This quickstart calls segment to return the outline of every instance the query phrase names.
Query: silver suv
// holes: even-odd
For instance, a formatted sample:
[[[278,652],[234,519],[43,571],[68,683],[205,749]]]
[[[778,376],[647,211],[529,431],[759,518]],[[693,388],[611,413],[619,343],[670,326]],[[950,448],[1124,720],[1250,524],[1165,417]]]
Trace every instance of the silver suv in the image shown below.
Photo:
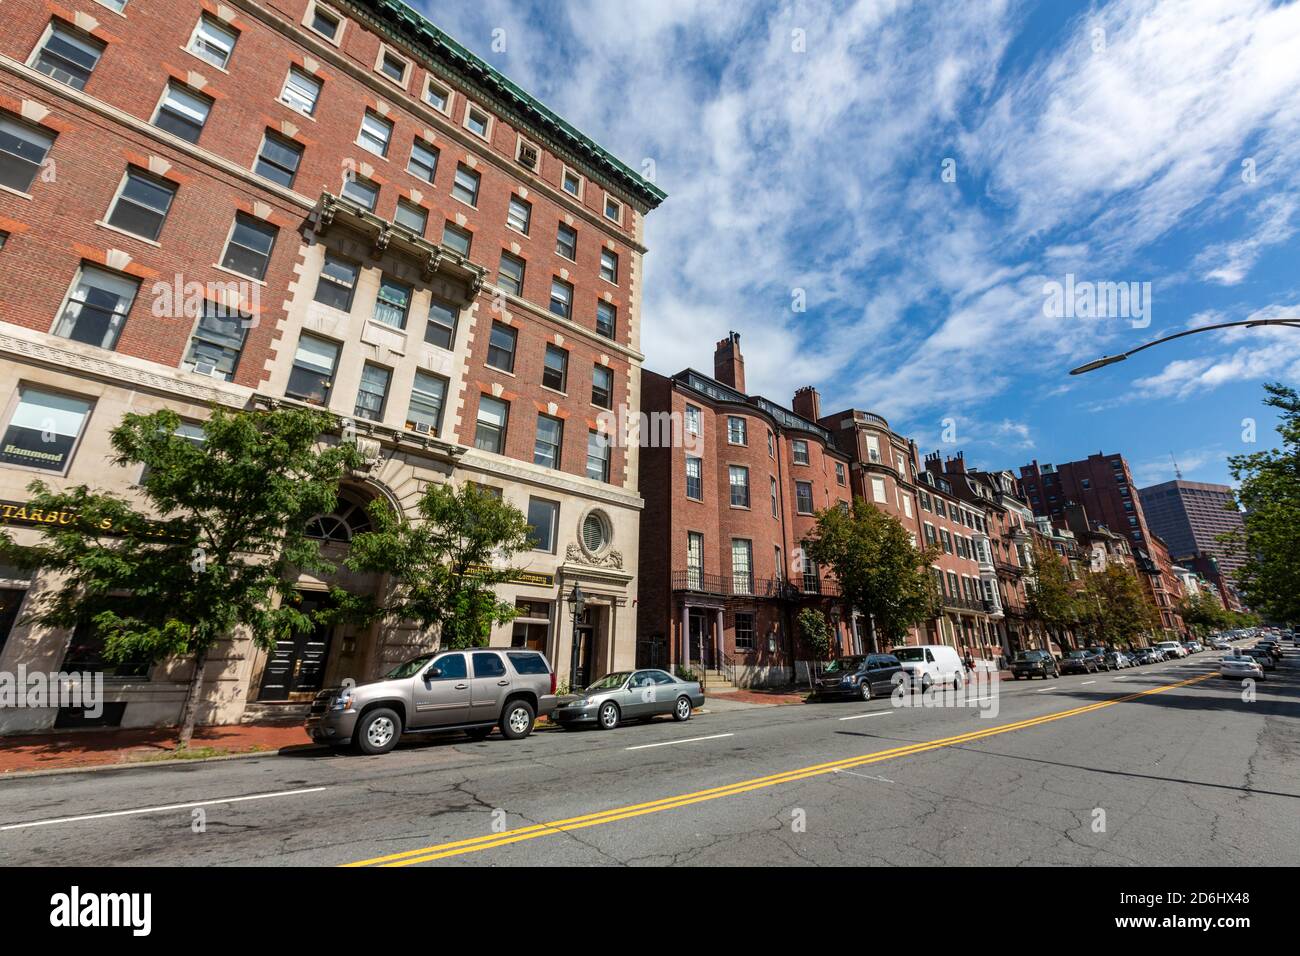
[[[322,690],[315,698],[305,727],[314,740],[339,749],[350,744],[365,755],[389,752],[402,734],[462,730],[475,740],[486,738],[497,725],[506,739],[520,739],[530,735],[537,715],[548,715],[556,708],[556,676],[543,654],[529,649],[477,649],[424,654],[401,664],[379,680],[352,686]]]

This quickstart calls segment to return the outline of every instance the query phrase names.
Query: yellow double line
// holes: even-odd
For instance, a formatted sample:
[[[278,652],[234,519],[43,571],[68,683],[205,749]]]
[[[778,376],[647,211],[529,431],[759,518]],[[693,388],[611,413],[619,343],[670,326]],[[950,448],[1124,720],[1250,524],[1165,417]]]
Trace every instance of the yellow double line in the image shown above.
[[[347,864],[351,867],[378,866],[407,866],[485,850],[556,834],[615,822],[708,801],[937,749],[954,746],[1095,711],[1140,698],[1200,682],[1214,675],[1204,675],[1123,696],[1115,699],[982,730],[829,762],[704,790],[477,837],[439,844]]]

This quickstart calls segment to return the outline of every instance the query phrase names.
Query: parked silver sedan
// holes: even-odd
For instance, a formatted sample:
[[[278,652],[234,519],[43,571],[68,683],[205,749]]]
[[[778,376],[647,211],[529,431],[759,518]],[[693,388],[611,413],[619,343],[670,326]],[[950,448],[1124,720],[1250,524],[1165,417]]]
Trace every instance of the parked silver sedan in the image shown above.
[[[648,718],[663,714],[671,714],[676,721],[685,721],[691,717],[692,709],[703,705],[705,699],[700,682],[681,680],[658,668],[611,673],[587,687],[573,699],[562,700],[551,718],[566,729],[593,724],[604,730],[615,729],[622,721]]]

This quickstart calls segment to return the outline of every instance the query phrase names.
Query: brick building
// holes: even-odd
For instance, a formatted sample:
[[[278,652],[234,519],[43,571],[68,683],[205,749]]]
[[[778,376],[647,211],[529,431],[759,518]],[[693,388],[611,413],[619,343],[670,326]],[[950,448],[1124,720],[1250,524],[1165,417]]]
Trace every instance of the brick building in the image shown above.
[[[572,633],[578,634],[585,673],[630,665],[634,658],[638,525],[637,448],[610,441],[601,419],[611,409],[639,404],[641,281],[645,215],[664,199],[662,192],[413,11],[394,0],[60,0],[10,0],[0,28],[0,494],[5,522],[30,541],[23,487],[35,477],[61,488],[82,483],[128,494],[135,475],[107,465],[109,431],[126,411],[176,410],[197,441],[209,407],[324,406],[355,430],[370,466],[348,481],[337,513],[312,521],[330,556],[340,558],[373,498],[407,510],[429,482],[470,481],[494,488],[528,515],[537,541],[525,575],[502,591],[524,611],[518,622],[492,633],[492,643],[542,648],[566,677]],[[369,678],[430,642],[426,635],[380,626],[358,633],[340,625],[264,653],[236,635],[210,659],[200,721],[221,722],[291,710],[323,683]],[[111,721],[138,726],[175,720],[188,675],[185,661],[116,669],[102,661],[96,634],[47,632],[9,618],[0,639],[0,667],[109,671]],[[52,583],[0,569],[0,598],[7,609]],[[575,628],[561,599],[579,582],[590,599]],[[10,719],[0,730],[48,726],[60,715],[31,711]],[[304,602],[322,601],[328,581],[299,581]],[[361,591],[380,582],[340,574],[334,583]]]
[[[734,332],[717,344],[712,377],[688,368],[668,378],[648,371],[643,374],[642,409],[655,434],[641,438],[641,490],[647,504],[642,518],[638,626],[638,663],[644,666],[688,666],[706,671],[707,682],[748,686],[785,683],[792,679],[797,661],[809,660],[793,624],[801,607],[819,607],[835,627],[835,642],[842,653],[861,650],[865,637],[838,600],[830,575],[804,558],[800,545],[815,526],[814,512],[832,506],[850,506],[849,458],[837,450],[832,433],[807,416],[746,392],[739,335]]]

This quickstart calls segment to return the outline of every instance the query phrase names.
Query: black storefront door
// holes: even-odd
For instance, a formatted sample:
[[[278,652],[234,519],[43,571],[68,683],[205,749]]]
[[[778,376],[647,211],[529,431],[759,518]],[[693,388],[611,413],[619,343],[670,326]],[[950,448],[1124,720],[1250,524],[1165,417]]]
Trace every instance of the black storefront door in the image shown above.
[[[2,652],[11,630],[16,621],[26,591],[22,589],[0,589],[0,652]]]
[[[307,699],[321,688],[334,625],[319,625],[308,631],[295,633],[279,641],[269,656],[263,676],[259,697],[260,701],[275,701]],[[330,606],[328,594],[311,592],[297,592],[301,595],[299,609],[307,615]]]

